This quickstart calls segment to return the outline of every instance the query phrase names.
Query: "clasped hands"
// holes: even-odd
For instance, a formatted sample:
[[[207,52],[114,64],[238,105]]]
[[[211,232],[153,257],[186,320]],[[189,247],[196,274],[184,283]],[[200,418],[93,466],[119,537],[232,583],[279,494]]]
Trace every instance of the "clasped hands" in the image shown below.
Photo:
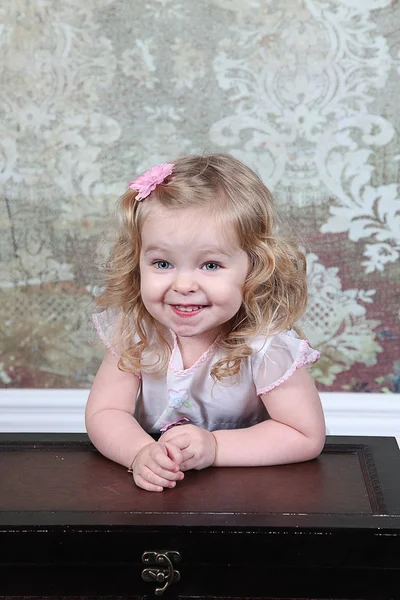
[[[161,491],[165,488],[172,488],[176,486],[176,482],[184,479],[184,471],[193,469],[200,470],[212,465],[215,461],[216,451],[216,439],[212,433],[194,425],[189,424],[176,426],[166,431],[158,440],[143,447],[138,453],[131,468],[134,480],[137,486],[149,491]]]

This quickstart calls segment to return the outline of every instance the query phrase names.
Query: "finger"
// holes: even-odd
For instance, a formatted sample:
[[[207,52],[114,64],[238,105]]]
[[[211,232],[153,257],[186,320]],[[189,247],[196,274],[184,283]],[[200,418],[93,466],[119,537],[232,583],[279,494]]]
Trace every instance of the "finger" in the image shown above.
[[[181,471],[183,471],[185,472],[196,468],[197,462],[197,458],[194,456],[192,456],[185,461],[181,464]]]
[[[175,487],[177,481],[168,479],[157,473],[147,466],[141,471],[140,475],[143,479],[154,485],[158,486],[162,486],[164,488],[170,488]],[[171,474],[170,472],[166,472],[174,477],[175,477],[175,474]]]
[[[138,487],[143,489],[147,491],[160,492],[162,492],[164,488],[162,486],[158,486],[149,482],[139,475],[135,475],[134,478],[134,482]]]
[[[179,467],[182,457],[178,455],[182,452],[177,448],[174,452],[174,448],[171,453],[169,449],[169,445],[163,444],[165,450],[165,454],[164,452],[157,453],[152,459],[160,466],[166,470],[173,472],[179,471]],[[174,453],[174,456],[170,455]],[[177,459],[175,459],[175,454],[176,456]]]
[[[171,443],[165,442],[165,446],[168,454],[168,457],[177,465],[177,469],[179,470],[179,466],[182,462],[184,460],[183,453],[172,441]]]
[[[194,456],[194,452],[190,445],[189,447],[188,447],[183,450],[178,450],[180,449],[175,446],[174,446],[173,442],[170,442],[171,446],[173,446],[172,450],[170,451],[174,452],[178,451],[180,453],[179,464],[179,470],[181,470],[181,464],[190,458]]]
[[[182,465],[186,463],[188,460],[193,459],[197,456],[196,455],[193,449],[193,448],[190,447],[182,451],[183,457],[183,458],[182,462],[180,466],[180,470],[182,470]]]
[[[178,434],[174,436],[169,437],[168,439],[164,440],[164,442],[170,442],[172,443],[181,450],[183,450],[189,446],[191,442],[191,438],[188,434],[182,433],[184,434]]]
[[[174,427],[163,434],[163,435],[159,440],[159,442],[169,442],[178,437],[186,436],[184,437],[186,438],[188,443],[190,443],[191,437],[187,432],[182,431],[182,427]]]
[[[159,477],[170,482],[175,481],[180,479],[180,469],[177,471],[172,471],[168,469],[165,469],[159,464],[154,460],[149,462],[146,466],[149,470]]]

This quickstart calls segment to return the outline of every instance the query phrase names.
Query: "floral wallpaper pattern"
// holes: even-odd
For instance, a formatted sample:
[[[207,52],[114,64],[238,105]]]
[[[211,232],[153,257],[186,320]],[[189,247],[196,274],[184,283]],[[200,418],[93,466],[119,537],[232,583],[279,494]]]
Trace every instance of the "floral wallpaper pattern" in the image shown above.
[[[150,166],[185,153],[224,151],[233,153],[256,170],[276,196],[285,219],[301,232],[309,262],[310,305],[302,326],[311,342],[323,355],[312,371],[320,391],[400,392],[400,240],[399,151],[400,117],[397,110],[400,85],[400,4],[389,0],[202,0],[130,0],[64,0],[15,0],[0,7],[0,384],[4,387],[90,387],[102,354],[92,335],[89,315],[98,280],[98,244],[105,231],[116,200],[131,179]]]

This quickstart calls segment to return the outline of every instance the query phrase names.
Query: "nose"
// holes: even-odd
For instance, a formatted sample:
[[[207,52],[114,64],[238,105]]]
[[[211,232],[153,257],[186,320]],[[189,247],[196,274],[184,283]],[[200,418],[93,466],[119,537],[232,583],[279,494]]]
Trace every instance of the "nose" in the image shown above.
[[[190,294],[196,292],[199,288],[198,284],[193,273],[187,271],[183,272],[181,271],[177,271],[175,277],[173,284],[173,290],[178,293],[185,295]]]

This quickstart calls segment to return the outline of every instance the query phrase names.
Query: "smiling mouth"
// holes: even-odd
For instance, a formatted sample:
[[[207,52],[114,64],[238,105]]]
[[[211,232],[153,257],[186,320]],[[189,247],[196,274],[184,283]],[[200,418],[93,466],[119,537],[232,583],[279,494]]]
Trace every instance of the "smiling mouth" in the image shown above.
[[[199,313],[201,310],[205,308],[205,305],[190,305],[186,306],[182,305],[170,305],[174,312],[180,316],[189,317],[189,316],[193,316]]]

